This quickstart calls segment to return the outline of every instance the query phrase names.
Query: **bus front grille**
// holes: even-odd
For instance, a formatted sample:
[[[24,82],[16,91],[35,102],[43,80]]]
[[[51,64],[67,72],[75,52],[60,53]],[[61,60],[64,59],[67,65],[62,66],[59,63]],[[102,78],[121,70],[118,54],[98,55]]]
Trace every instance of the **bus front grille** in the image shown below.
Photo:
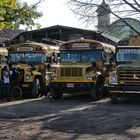
[[[123,71],[119,71],[119,83],[121,84],[136,85],[140,85],[140,70],[134,70],[136,71],[132,70],[127,70]]]
[[[82,75],[82,68],[78,68],[72,67],[70,68],[61,68],[60,71],[60,76],[63,77],[81,77]]]

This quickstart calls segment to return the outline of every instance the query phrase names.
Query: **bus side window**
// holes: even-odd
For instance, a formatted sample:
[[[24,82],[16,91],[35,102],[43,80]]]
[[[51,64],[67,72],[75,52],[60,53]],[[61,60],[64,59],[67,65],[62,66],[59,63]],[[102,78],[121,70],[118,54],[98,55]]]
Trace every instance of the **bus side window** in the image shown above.
[[[105,61],[106,61],[106,54],[103,50],[102,55],[102,60]]]

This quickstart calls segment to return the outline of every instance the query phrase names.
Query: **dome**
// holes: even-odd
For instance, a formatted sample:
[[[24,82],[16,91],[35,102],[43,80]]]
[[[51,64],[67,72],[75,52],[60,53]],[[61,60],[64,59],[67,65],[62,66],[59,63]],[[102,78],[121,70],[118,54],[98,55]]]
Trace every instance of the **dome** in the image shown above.
[[[127,25],[121,20],[119,20],[121,19],[117,20],[111,24],[109,26],[108,24],[107,31],[109,34],[114,36],[120,39],[124,38],[128,38],[128,37],[133,35],[137,35],[138,34],[134,31]],[[140,21],[137,20],[132,18],[123,18],[123,20],[124,20],[136,30],[139,32],[140,32]]]

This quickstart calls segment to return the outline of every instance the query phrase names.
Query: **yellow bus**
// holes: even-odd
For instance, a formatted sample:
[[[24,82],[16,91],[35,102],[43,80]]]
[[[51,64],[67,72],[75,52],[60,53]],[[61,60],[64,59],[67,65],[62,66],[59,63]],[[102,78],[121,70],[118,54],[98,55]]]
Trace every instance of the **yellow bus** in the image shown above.
[[[95,100],[99,100],[103,97],[103,93],[104,87],[108,86],[109,78],[109,72],[112,71],[114,63],[113,57],[114,57],[115,50],[115,46],[99,42],[99,41],[87,39],[77,39],[79,40],[74,40],[68,41],[64,43],[60,46],[60,61],[58,65],[56,67],[52,68],[53,72],[50,83],[50,92],[53,98],[55,99],[59,99],[62,97],[63,93],[67,93],[72,94],[82,92],[90,93],[91,97]]]
[[[55,56],[58,52],[58,50],[59,46],[54,46],[48,45],[41,43],[32,42],[28,42],[26,43],[22,43],[13,45],[9,47],[8,52],[9,53],[8,58],[8,63],[13,65],[13,66],[18,72],[18,85],[21,87],[22,91],[26,91],[26,90],[31,93],[33,97],[38,97],[41,93],[42,92],[47,92],[49,78],[48,80],[47,72],[49,71],[49,67],[51,67],[47,65],[49,64],[53,63]]]
[[[132,100],[134,96],[138,96],[140,93],[140,36],[131,36],[133,37],[129,37],[129,39],[119,41],[117,46],[116,47],[116,55],[115,60],[116,66],[114,70],[110,75],[109,80],[110,85],[109,86],[109,90],[111,98],[111,103],[115,104],[120,102],[120,97],[132,96]]]

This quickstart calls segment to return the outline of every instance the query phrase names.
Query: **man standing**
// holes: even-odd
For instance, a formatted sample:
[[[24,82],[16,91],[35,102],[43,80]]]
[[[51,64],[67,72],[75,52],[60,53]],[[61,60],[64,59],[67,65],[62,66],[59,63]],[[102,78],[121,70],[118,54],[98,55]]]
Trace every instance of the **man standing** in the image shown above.
[[[10,76],[10,82],[11,88],[15,85],[19,85],[18,75],[19,73],[17,68],[13,67],[13,65],[11,64],[9,64]]]

